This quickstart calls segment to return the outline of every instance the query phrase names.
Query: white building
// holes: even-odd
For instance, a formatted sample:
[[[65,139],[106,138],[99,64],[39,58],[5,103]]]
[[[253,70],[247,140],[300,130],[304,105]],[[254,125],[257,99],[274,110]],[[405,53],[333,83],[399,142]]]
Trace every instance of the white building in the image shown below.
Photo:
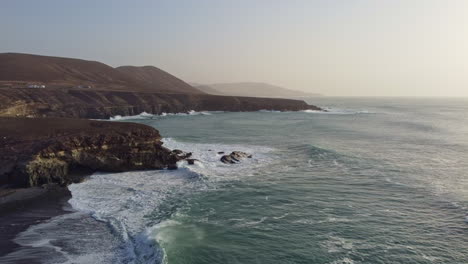
[[[26,87],[31,88],[46,88],[46,86],[44,85],[34,84],[30,84]]]

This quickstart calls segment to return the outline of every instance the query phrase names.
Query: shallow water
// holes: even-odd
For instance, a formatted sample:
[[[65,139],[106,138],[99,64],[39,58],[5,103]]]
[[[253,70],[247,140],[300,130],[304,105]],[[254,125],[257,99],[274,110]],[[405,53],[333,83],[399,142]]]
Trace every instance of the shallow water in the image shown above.
[[[54,243],[59,256],[47,262],[89,263],[90,259],[99,259],[99,263],[388,263],[468,263],[468,164],[468,99],[338,98],[316,98],[309,101],[330,109],[328,113],[302,112],[208,113],[159,117],[145,115],[126,120],[155,126],[165,138],[166,147],[192,151],[199,162],[194,166],[185,166],[177,171],[151,171],[93,175],[90,180],[70,187],[73,197],[69,203],[83,215],[90,214],[99,221],[100,235],[78,240],[80,245]],[[236,165],[220,164],[218,151],[228,151],[239,150],[253,154],[253,158]],[[56,218],[49,223],[57,230],[64,219]],[[89,227],[90,218],[78,217]],[[30,234],[35,230],[28,230],[18,241]]]

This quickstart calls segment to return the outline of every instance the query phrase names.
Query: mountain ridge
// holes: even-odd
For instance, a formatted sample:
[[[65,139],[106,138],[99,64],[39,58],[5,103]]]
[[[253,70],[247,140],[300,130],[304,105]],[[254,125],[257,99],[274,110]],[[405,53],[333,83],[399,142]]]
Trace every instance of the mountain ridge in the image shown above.
[[[261,97],[301,97],[322,96],[316,93],[311,93],[300,91],[290,89],[266,83],[260,82],[238,82],[236,83],[227,83],[201,84],[194,84],[194,87],[205,92],[209,94],[236,96]]]
[[[24,87],[31,84],[42,84],[49,88],[81,88],[111,90],[145,91],[175,93],[203,94],[204,93],[174,76],[151,65],[151,72],[155,75],[150,78],[140,78],[134,73],[140,71],[147,72],[146,68],[134,67],[133,71],[128,70],[128,66],[120,67],[115,68],[100,62],[73,58],[57,57],[22,53],[0,53],[0,85],[10,87]]]
[[[128,65],[116,67],[115,69],[134,78],[141,82],[143,82],[153,86],[164,88],[183,93],[192,90],[194,86],[192,86],[180,79],[154,66],[149,65],[145,66],[133,66]]]

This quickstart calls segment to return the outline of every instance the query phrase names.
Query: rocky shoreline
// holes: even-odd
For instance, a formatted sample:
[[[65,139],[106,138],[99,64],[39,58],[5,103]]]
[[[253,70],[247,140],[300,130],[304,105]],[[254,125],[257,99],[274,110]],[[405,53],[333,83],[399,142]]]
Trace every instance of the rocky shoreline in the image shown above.
[[[13,240],[19,233],[25,231],[28,227],[69,212],[65,208],[71,195],[66,185],[79,182],[96,171],[109,172],[162,169],[176,169],[178,161],[185,160],[190,166],[198,160],[190,158],[191,154],[180,150],[171,150],[164,147],[158,130],[142,124],[123,122],[112,122],[83,119],[88,118],[102,119],[117,115],[133,115],[145,112],[154,114],[187,112],[191,110],[200,111],[253,111],[264,110],[295,111],[312,109],[317,110],[321,109],[296,100],[183,94],[166,94],[118,91],[99,91],[44,89],[20,89],[0,88],[0,169],[0,235],[3,239],[1,243],[0,258],[5,258],[20,247]],[[245,158],[250,158],[249,154],[235,151],[229,154],[223,155],[219,162],[234,164]],[[34,256],[29,263],[35,263]]]
[[[79,181],[82,174],[89,174],[95,171],[112,172],[153,169],[175,169],[178,161],[189,156],[182,151],[172,151],[162,146],[161,136],[156,129],[142,124],[98,121],[79,119],[51,118],[0,118],[0,139],[1,143],[0,151],[3,155],[0,161],[0,185],[8,185],[12,187],[33,187],[52,183],[64,186],[73,182]]]
[[[285,111],[318,110],[323,110],[315,105],[309,105],[301,100],[270,98],[238,97],[232,96],[220,96],[204,94],[171,94],[144,92],[124,91],[89,90],[83,89],[48,89],[20,88],[0,88],[0,116],[19,117],[55,117],[101,119],[108,119],[113,116],[131,116],[146,112],[151,114],[174,113],[182,113],[192,111],[224,111],[243,112],[264,110]]]
[[[0,76],[0,224],[0,262],[4,260],[3,256],[19,247],[11,240],[20,232],[37,223],[65,213],[63,209],[71,195],[67,187],[71,183],[79,182],[94,172],[120,172],[136,170],[176,169],[178,161],[185,160],[190,166],[198,160],[190,158],[191,154],[180,150],[171,150],[163,146],[158,130],[142,124],[98,121],[88,119],[108,119],[114,116],[133,116],[144,112],[157,115],[164,113],[186,113],[190,111],[222,111],[243,112],[264,110],[285,111],[322,110],[301,100],[209,95],[156,67],[124,67],[114,68],[98,62],[73,59],[23,54],[1,54],[0,66],[2,70]],[[223,156],[219,162],[235,164],[246,158],[251,158],[249,154],[235,151]]]
[[[0,243],[0,258],[4,257],[18,249],[18,245],[13,241],[17,234],[24,231],[30,226],[69,212],[63,209],[72,195],[66,186],[71,183],[80,181],[95,171],[119,171],[157,169],[175,169],[177,161],[188,158],[191,154],[178,150],[172,151],[162,146],[161,136],[156,129],[142,124],[98,121],[82,119],[54,118],[8,118],[2,117],[0,121],[0,204],[0,235],[3,239]]]
[[[171,150],[164,147],[159,133],[156,129],[142,124],[99,121],[82,119],[60,118],[42,118],[0,117],[0,156],[0,235],[3,239],[0,244],[0,259],[8,259],[9,254],[16,251],[21,247],[14,242],[14,238],[29,227],[48,220],[57,216],[69,213],[67,201],[72,197],[66,185],[81,181],[96,171],[108,172],[156,169],[176,169],[178,161],[185,160],[190,165],[198,161],[191,158],[191,153],[176,149]],[[222,157],[219,161],[228,164],[233,164],[252,156],[246,153],[235,151]],[[30,263],[36,263],[33,256]]]

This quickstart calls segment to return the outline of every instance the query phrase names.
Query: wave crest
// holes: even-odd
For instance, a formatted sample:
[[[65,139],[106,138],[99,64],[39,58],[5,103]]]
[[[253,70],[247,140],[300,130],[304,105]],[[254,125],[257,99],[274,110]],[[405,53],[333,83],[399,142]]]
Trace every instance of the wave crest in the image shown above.
[[[219,111],[203,111],[199,112],[192,110],[189,111],[185,113],[166,113],[164,112],[159,115],[157,114],[153,114],[145,112],[143,112],[137,115],[129,116],[125,116],[117,115],[109,118],[113,121],[124,120],[145,119],[154,119],[162,117],[173,116],[186,116],[207,115],[211,115],[215,113],[219,113]]]

